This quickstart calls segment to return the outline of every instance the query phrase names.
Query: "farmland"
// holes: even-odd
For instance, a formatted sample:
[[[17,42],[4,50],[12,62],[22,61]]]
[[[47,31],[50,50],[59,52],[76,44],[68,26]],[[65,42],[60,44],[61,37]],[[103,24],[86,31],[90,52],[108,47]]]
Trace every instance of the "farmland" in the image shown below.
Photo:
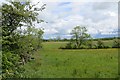
[[[80,49],[76,50],[66,49],[67,50],[57,49],[61,46],[63,46],[67,43],[65,42],[45,42],[41,45],[43,45],[43,48],[34,53],[33,56],[35,59],[31,61],[24,65],[25,71],[22,75],[21,77],[28,78],[114,78],[118,77],[118,49],[114,48],[113,50],[112,48],[106,49]]]

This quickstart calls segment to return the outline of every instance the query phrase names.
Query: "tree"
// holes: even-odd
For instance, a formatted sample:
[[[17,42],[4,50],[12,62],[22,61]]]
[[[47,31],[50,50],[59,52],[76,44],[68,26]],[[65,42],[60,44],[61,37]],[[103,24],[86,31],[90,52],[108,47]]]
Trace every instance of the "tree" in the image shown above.
[[[85,27],[77,26],[72,30],[71,35],[72,35],[72,39],[73,38],[75,42],[73,43],[75,43],[75,47],[78,48],[82,47],[80,46],[91,36],[87,33],[87,29]]]
[[[13,36],[12,37],[16,35],[15,32],[16,29],[17,31],[17,28],[22,26],[26,26],[30,27],[28,26],[33,26],[32,24],[33,20],[34,22],[37,21],[38,23],[42,20],[38,20],[37,16],[38,14],[36,11],[35,13],[36,9],[35,7],[33,10],[33,5],[30,4],[30,2],[24,2],[24,4],[23,4],[20,2],[9,2],[12,4],[7,5],[9,4],[3,4],[1,11],[2,13],[2,22],[1,20],[2,24],[2,36],[3,40],[6,40],[7,42],[4,41],[2,45],[3,49],[5,49],[5,47],[10,50],[14,49],[13,45],[14,46],[16,47],[17,45],[14,41],[14,39],[10,39],[12,38],[9,36]],[[10,46],[9,42],[12,42]],[[5,46],[8,45],[8,47]]]
[[[25,54],[29,55],[30,51],[31,51],[33,46],[30,44],[32,44],[31,40],[29,44],[25,43],[23,46],[23,44],[19,44],[23,41],[21,40],[25,41],[27,39],[28,41],[29,37],[31,39],[35,38],[33,37],[34,33],[31,34],[33,35],[27,35],[21,34],[17,32],[18,28],[21,28],[23,26],[29,27],[34,26],[33,23],[33,22],[37,22],[38,23],[43,22],[43,20],[39,20],[37,17],[38,15],[38,11],[42,11],[45,7],[45,5],[44,5],[40,8],[35,8],[35,5],[33,5],[29,2],[24,2],[16,1],[18,2],[10,1],[9,0],[9,4],[6,4],[6,3],[1,6],[3,7],[0,7],[0,14],[1,12],[2,16],[0,16],[0,22],[2,22],[1,29],[2,27],[2,55],[3,53],[2,60],[3,60],[2,63],[3,64],[2,67],[2,74],[3,78],[6,77],[13,77],[20,72],[21,72],[20,67],[20,65],[18,64],[21,59],[21,54],[25,55]],[[27,48],[25,51],[24,48]]]

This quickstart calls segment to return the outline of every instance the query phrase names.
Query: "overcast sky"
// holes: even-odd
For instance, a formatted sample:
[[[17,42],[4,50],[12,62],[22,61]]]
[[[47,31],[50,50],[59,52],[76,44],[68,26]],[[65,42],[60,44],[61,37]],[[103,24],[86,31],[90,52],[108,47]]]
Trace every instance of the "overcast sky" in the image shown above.
[[[69,2],[64,0],[65,1],[53,0],[51,1],[49,0],[49,3],[47,0],[45,1],[43,3],[43,1],[38,4],[37,7],[39,7],[43,4],[45,3],[46,5],[46,9],[42,12],[39,13],[41,14],[37,17],[44,20],[48,22],[49,23],[44,23],[37,25],[36,24],[37,28],[43,27],[44,29],[44,38],[56,38],[54,37],[59,36],[63,38],[70,38],[70,32],[75,26],[79,25],[86,26],[87,30],[88,28],[88,33],[94,38],[102,37],[106,37],[117,36],[118,34],[118,4],[117,0],[110,0],[109,2],[104,0],[100,1],[102,2],[97,2],[93,0],[86,0],[74,1],[70,0]],[[32,4],[33,2],[34,4],[40,0],[32,0]]]

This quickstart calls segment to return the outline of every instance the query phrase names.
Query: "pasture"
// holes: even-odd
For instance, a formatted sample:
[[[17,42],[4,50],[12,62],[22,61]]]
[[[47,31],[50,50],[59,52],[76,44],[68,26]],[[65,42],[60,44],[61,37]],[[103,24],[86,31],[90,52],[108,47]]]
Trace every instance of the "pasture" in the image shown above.
[[[31,61],[24,65],[24,67],[26,70],[22,75],[22,77],[27,78],[114,78],[118,77],[118,49],[114,48],[115,49],[109,48],[111,49],[87,49],[71,50],[67,50],[57,49],[61,46],[63,46],[67,43],[65,42],[45,42],[41,45],[43,45],[43,48],[34,53],[33,56],[35,59]]]

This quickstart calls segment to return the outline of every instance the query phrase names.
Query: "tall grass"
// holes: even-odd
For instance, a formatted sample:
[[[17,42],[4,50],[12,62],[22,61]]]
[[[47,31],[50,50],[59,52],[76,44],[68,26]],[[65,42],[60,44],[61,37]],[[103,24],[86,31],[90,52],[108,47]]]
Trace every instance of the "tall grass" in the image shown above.
[[[36,78],[114,78],[118,76],[118,49],[92,49],[84,50],[86,49],[78,50],[65,50],[57,49],[61,46],[63,46],[67,43],[59,42],[47,42],[43,43],[43,49],[36,52],[33,56],[34,56],[35,60],[34,60],[30,62],[23,66],[26,68],[25,74],[24,72],[23,77]]]

